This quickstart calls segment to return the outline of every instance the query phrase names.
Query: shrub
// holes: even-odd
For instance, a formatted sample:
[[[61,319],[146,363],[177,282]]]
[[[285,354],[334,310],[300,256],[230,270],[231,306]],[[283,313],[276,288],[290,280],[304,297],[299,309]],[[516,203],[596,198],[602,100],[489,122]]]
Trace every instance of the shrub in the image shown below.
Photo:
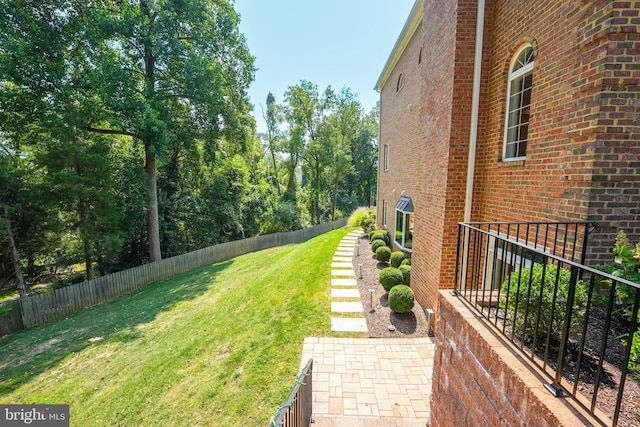
[[[386,245],[390,245],[390,241],[388,233],[384,230],[375,230],[377,231],[373,233],[370,238],[372,241],[377,239],[381,239],[385,241]]]
[[[401,262],[401,267],[402,265],[406,265],[410,266],[411,264],[411,258],[408,257],[406,258]]]
[[[379,247],[387,246],[385,242],[384,241],[380,239],[377,239],[373,241],[371,245],[372,251],[375,253]]]
[[[375,253],[376,253],[376,258],[379,262],[386,263],[389,261],[391,255],[391,251],[389,247],[385,246],[382,246],[378,247]]]
[[[406,257],[406,256],[403,252],[399,251],[395,251],[391,254],[390,261],[390,265],[393,267],[398,268]]]
[[[414,305],[415,299],[413,291],[408,286],[404,285],[399,285],[392,288],[389,293],[389,306],[392,311],[396,313],[406,313],[412,310]]]
[[[352,213],[348,220],[347,224],[350,226],[361,226],[364,232],[369,232],[372,228],[375,222],[375,215],[373,210],[368,208],[363,207],[359,207]]]
[[[598,266],[599,269],[614,276],[623,278],[636,283],[640,283],[640,243],[636,243],[635,247],[631,244],[623,230],[619,230],[616,237],[616,241],[612,253],[613,260],[608,266]],[[617,315],[623,318],[625,322],[631,322],[633,314],[633,308],[637,291],[625,284],[619,283],[615,289],[615,304],[618,308],[613,312]],[[632,344],[631,342],[630,356],[628,368],[633,374],[636,379],[640,381],[640,327],[635,331]],[[619,337],[623,345],[629,345],[629,334],[627,333]],[[602,280],[607,290],[612,284],[610,280]],[[637,317],[640,321],[640,312]]]
[[[517,269],[503,283],[501,289],[500,308],[506,309],[506,319],[512,322],[514,328],[517,333],[534,337],[537,329],[538,333],[543,333],[549,330],[551,324],[551,336],[559,339],[564,323],[571,272],[552,264],[544,265],[544,279],[543,276],[543,265],[537,263],[532,267],[522,268],[520,273]],[[577,327],[585,313],[586,297],[586,289],[582,281],[578,281],[576,287],[574,305],[572,313],[571,328]],[[554,307],[554,294],[556,279],[558,283]],[[538,314],[541,317],[537,326]]]
[[[392,267],[387,267],[380,271],[379,276],[379,281],[383,288],[388,292],[394,287],[403,283],[403,278],[402,274],[399,269]]]
[[[411,267],[412,266],[404,264],[406,265],[400,265],[399,270],[402,272],[403,276],[403,283],[408,286],[410,285],[410,277]]]

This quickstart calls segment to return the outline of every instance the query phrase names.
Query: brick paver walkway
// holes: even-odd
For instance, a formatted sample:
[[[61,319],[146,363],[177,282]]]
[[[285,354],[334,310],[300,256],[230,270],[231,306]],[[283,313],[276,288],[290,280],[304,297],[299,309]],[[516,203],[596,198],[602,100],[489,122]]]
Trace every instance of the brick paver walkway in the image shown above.
[[[430,416],[429,406],[435,346],[433,338],[410,338],[390,339],[307,337],[304,342],[300,368],[302,369],[310,358],[314,359],[313,378],[313,418],[315,427],[424,427]],[[339,332],[368,332],[364,317],[356,315],[363,312],[357,288],[356,274],[351,264],[357,239],[361,232],[355,231],[346,235],[339,245],[331,266],[331,303],[332,311],[331,320],[332,330]]]
[[[372,339],[364,338],[327,338],[307,337],[304,342],[301,369],[310,357],[314,359],[313,378],[313,410],[316,427],[352,427],[369,426],[424,427],[430,416],[429,403],[435,346],[433,338]]]

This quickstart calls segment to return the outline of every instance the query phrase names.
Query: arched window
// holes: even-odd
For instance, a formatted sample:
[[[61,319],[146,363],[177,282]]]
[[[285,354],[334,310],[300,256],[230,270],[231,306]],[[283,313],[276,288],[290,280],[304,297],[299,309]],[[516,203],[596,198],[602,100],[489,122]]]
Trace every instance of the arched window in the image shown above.
[[[401,73],[398,78],[396,90],[396,92],[400,91],[403,88],[405,79],[404,80],[404,75]]]
[[[503,156],[503,160],[523,160],[526,155],[530,115],[534,60],[535,53],[532,45],[525,45],[517,51],[512,60],[508,80],[506,117]]]

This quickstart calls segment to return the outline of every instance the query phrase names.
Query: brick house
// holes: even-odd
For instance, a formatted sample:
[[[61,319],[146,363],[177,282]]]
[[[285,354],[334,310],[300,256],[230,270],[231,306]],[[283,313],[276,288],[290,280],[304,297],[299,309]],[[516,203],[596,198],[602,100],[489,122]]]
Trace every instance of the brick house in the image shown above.
[[[588,265],[607,258],[618,230],[623,228],[632,241],[640,241],[640,1],[580,0],[417,0],[375,87],[380,93],[380,140],[377,227],[389,229],[397,247],[412,252],[412,285],[422,308],[436,308],[438,289],[453,287],[458,221],[587,221],[598,226],[589,238]]]

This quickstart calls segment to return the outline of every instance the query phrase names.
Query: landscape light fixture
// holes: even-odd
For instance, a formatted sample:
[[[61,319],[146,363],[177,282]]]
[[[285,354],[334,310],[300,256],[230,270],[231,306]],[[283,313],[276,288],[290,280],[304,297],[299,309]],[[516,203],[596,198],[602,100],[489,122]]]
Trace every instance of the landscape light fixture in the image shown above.
[[[359,263],[358,266],[359,264],[359,278],[362,278],[363,276],[362,271],[363,263]]]
[[[371,308],[370,313],[376,312],[373,306],[373,297],[375,290],[376,289],[369,289],[370,294],[371,298],[371,304],[370,302]]]

